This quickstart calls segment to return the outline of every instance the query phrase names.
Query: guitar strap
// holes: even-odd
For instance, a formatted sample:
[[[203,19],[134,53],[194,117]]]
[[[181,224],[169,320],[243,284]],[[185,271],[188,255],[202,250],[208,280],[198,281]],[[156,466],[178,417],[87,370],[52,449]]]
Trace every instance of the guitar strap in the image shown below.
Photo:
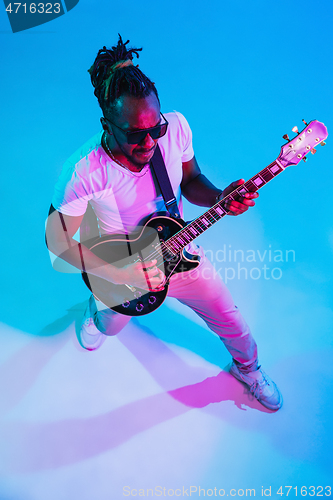
[[[171,217],[180,218],[180,215],[176,199],[174,195],[164,161],[161,151],[158,143],[151,161],[152,169],[154,173],[161,191],[165,204],[166,208],[169,213]]]

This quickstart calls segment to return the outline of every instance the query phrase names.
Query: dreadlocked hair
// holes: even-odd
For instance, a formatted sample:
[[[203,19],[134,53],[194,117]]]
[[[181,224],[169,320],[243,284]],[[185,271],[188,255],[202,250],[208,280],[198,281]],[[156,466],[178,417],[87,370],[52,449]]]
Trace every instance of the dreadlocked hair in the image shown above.
[[[119,97],[126,94],[140,98],[146,97],[153,91],[158,99],[158,93],[154,83],[139,69],[139,65],[136,66],[132,63],[134,54],[139,59],[139,53],[143,48],[127,48],[128,40],[124,43],[119,33],[119,39],[117,45],[109,49],[104,46],[98,53],[94,62],[89,71],[92,84],[95,88],[94,93],[98,100],[99,104],[103,111],[113,109],[115,104]]]

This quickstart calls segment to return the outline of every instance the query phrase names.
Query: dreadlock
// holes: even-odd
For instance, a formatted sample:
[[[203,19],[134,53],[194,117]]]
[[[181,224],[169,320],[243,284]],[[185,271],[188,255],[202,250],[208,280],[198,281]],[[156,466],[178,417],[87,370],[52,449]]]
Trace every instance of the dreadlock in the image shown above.
[[[117,45],[112,47],[112,49],[107,49],[105,46],[99,51],[93,64],[89,70],[92,84],[95,88],[94,93],[98,100],[99,104],[103,111],[113,109],[115,104],[119,97],[125,94],[141,98],[147,97],[153,91],[158,99],[157,90],[154,83],[139,69],[139,65],[134,66],[132,62],[134,53],[138,59],[139,57],[138,53],[143,48],[127,48],[128,40],[124,43],[119,33],[119,39]]]

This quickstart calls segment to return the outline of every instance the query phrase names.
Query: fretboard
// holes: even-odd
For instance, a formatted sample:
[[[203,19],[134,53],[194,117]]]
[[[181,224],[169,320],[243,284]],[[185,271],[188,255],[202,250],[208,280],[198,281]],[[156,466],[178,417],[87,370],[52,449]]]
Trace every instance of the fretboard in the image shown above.
[[[256,191],[265,185],[283,171],[285,167],[281,164],[280,160],[276,160],[246,182],[238,187],[233,191],[222,199],[208,210],[190,223],[166,241],[164,243],[171,252],[176,254],[180,251],[187,245],[221,219],[228,214],[228,210],[224,208],[225,201],[234,200],[239,196],[244,196],[244,193]]]

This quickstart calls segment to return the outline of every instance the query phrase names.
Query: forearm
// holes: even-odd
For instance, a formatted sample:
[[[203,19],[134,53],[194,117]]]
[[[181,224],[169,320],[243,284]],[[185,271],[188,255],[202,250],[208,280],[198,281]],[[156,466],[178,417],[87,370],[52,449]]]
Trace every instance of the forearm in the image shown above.
[[[80,270],[104,279],[114,283],[118,283],[118,273],[119,271],[117,267],[110,264],[99,258],[84,245],[69,237],[65,242],[58,242],[48,245],[49,250],[59,258],[65,261]]]
[[[198,176],[193,179],[187,184],[183,187],[182,192],[183,195],[189,202],[199,206],[210,207],[216,203],[216,199],[217,195],[221,193],[222,189],[218,188],[211,183],[203,174],[199,174]]]

